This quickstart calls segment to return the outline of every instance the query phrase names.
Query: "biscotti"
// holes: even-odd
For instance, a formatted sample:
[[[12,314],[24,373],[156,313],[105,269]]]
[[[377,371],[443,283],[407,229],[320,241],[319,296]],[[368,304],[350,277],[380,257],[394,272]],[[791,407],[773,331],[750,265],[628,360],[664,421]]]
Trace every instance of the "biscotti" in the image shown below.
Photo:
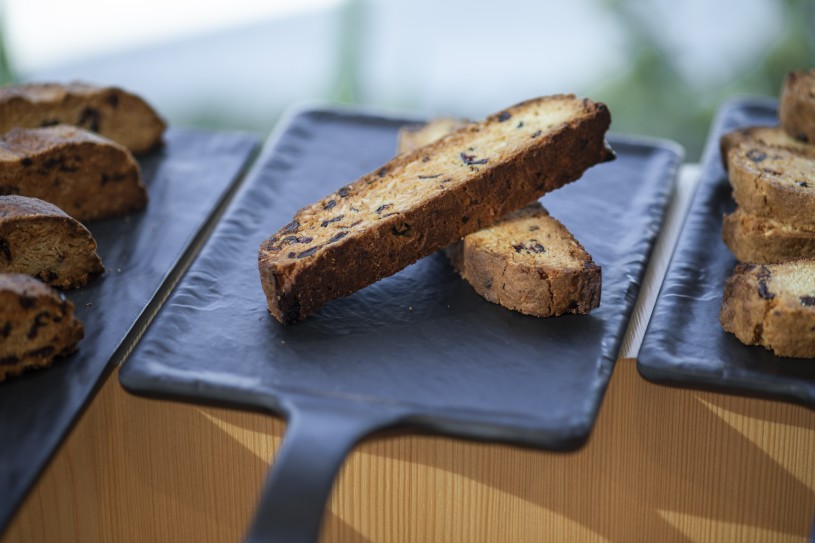
[[[142,182],[138,164],[125,147],[81,129],[66,124],[51,127],[28,129],[15,128],[0,137],[0,194],[15,194],[38,198],[52,203],[76,219],[83,222],[126,214],[143,208],[147,202],[146,188]]]
[[[736,145],[728,151],[729,178],[735,200],[745,211],[758,216],[780,219],[787,223],[803,229],[815,230],[815,160],[785,148],[773,147],[757,143]]]
[[[599,306],[602,281],[601,268],[595,264],[588,253],[561,223],[552,217],[538,202],[507,215],[495,224],[468,235],[461,241],[449,246],[446,251],[451,262],[462,277],[485,299],[521,313],[542,317],[556,316],[566,313],[587,313]]]
[[[760,126],[755,126],[736,130],[725,134],[720,139],[721,155],[725,169],[728,169],[727,158],[729,150],[740,144],[756,144],[784,148],[808,156],[815,158],[815,144],[804,143],[793,138],[780,127]]]
[[[104,87],[81,83],[62,84],[42,83],[13,85],[0,88],[0,132],[5,132],[15,127],[34,128],[63,123],[78,126],[97,133],[126,147],[134,154],[146,152],[160,144],[166,125],[153,109],[140,97],[116,87]]]
[[[739,340],[748,345],[762,345],[780,356],[811,358],[815,356],[815,260],[800,260],[779,264],[762,265],[750,264],[738,264],[726,283],[720,318],[723,329],[736,335]]]
[[[723,217],[722,239],[739,261],[766,264],[806,258],[815,258],[815,231],[803,230],[792,225],[770,218],[753,215],[739,208]]]
[[[415,151],[401,155],[327,197],[298,211],[291,221],[260,245],[259,270],[270,313],[284,324],[303,319],[331,299],[350,294],[487,225],[544,194],[580,177],[589,166],[614,158],[604,139],[611,117],[605,105],[563,94],[529,101],[513,106]]]
[[[84,286],[92,278],[104,272],[102,262],[96,252],[96,242],[86,227],[53,205],[38,199],[18,196],[0,196],[0,272],[14,272],[35,276],[52,286],[65,289]]]
[[[791,72],[787,75],[782,88],[779,107],[779,116],[781,125],[788,134],[799,141],[815,144],[815,69]]]
[[[56,291],[28,275],[0,273],[0,347],[0,381],[19,374],[28,369],[49,366],[56,357],[65,356],[76,351],[78,342],[83,338],[83,325],[73,314],[73,304]]]
[[[587,313],[599,306],[602,281],[601,269],[567,229],[537,202],[509,214],[493,225],[468,235],[446,249],[446,254],[458,272],[473,288],[477,293],[489,301],[522,313],[542,317],[556,316],[566,313]],[[401,152],[407,152],[428,144],[466,125],[465,121],[443,118],[433,120],[424,125],[400,130],[397,149]]]
[[[438,118],[424,124],[412,125],[401,128],[398,134],[398,152],[405,153],[413,151],[466,126],[469,122],[461,119],[451,118]]]

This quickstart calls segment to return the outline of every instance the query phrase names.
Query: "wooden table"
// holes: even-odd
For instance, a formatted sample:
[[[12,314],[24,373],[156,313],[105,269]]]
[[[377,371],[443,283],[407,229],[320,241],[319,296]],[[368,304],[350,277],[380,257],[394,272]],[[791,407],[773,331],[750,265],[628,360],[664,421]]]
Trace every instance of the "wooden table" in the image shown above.
[[[336,485],[324,523],[324,541],[653,541],[805,541],[815,510],[815,414],[807,408],[776,402],[656,386],[638,376],[633,359],[620,359],[617,365],[594,431],[586,447],[573,454],[552,453],[430,436],[402,435],[375,437],[358,447],[347,462]],[[281,441],[285,423],[268,415],[132,397],[122,389],[113,373],[21,507],[2,539],[2,543],[37,541],[88,542],[97,541],[210,542],[239,541],[250,520],[269,463]]]

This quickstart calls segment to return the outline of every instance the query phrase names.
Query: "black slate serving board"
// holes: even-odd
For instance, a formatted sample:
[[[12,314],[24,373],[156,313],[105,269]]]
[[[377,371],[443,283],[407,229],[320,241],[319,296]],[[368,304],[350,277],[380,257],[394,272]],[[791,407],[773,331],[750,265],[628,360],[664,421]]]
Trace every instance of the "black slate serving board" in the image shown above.
[[[125,217],[93,222],[88,225],[98,244],[98,251],[106,267],[106,273],[82,289],[67,292],[66,296],[75,304],[75,313],[85,324],[85,335],[76,354],[56,362],[49,368],[28,373],[0,384],[0,532],[5,527],[14,511],[64,437],[109,368],[121,362],[159,302],[160,294],[181,271],[176,268],[241,175],[258,145],[257,137],[237,133],[215,133],[183,129],[170,129],[165,136],[165,146],[139,160],[150,199],[146,209]]]
[[[737,394],[784,400],[815,407],[815,365],[812,360],[777,357],[763,347],[743,345],[734,335],[724,332],[718,322],[724,283],[737,261],[721,240],[722,215],[735,209],[726,173],[721,162],[719,143],[720,136],[737,128],[755,125],[778,125],[777,103],[774,99],[742,98],[727,102],[721,108],[713,124],[706,147],[698,186],[655,306],[638,359],[638,370],[645,378],[658,383],[691,388],[710,389]]]
[[[589,315],[542,319],[520,315],[483,300],[457,276],[440,252],[347,298],[330,302],[319,313],[296,325],[282,327],[268,314],[257,270],[257,248],[265,238],[289,221],[295,210],[386,162],[395,152],[397,131],[407,120],[342,109],[312,109],[291,115],[280,127],[213,234],[120,372],[121,383],[132,392],[266,409],[287,417],[289,426],[249,538],[253,540],[308,541],[316,539],[323,510],[336,471],[355,442],[375,430],[398,425],[478,440],[492,440],[562,451],[578,448],[588,437],[604,394],[652,246],[661,223],[682,152],[674,144],[634,138],[612,137],[618,160],[591,169],[580,181],[543,198],[544,205],[573,231],[603,268],[602,307]]]

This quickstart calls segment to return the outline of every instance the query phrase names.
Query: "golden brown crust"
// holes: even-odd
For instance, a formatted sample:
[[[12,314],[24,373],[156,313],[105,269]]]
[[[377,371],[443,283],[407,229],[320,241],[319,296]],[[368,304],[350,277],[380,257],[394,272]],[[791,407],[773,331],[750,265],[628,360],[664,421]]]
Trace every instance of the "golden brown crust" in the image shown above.
[[[784,148],[815,159],[815,145],[804,143],[793,138],[780,127],[760,126],[754,126],[733,131],[723,135],[720,140],[720,152],[725,169],[728,169],[727,158],[730,150],[740,144],[754,145],[756,144]]]
[[[815,260],[799,260],[785,263],[765,265],[747,264],[738,264],[725,285],[720,321],[725,330],[734,334],[742,342],[749,345],[762,345],[780,356],[804,358],[815,358]]]
[[[47,83],[12,85],[0,89],[0,133],[16,127],[35,128],[63,123],[78,126],[97,133],[126,147],[135,154],[146,152],[160,144],[166,125],[151,107],[140,97],[116,87],[102,87],[80,83],[63,84]]]
[[[594,263],[591,257],[563,225],[551,216],[538,202],[507,215],[493,226],[485,228],[467,236],[461,241],[448,247],[446,251],[454,267],[476,292],[489,301],[522,313],[542,317],[556,316],[566,313],[586,313],[599,306],[602,280],[601,268]]]
[[[734,199],[745,211],[758,216],[779,219],[803,229],[815,230],[815,166],[815,160],[784,148],[767,146],[759,143],[743,143],[731,148],[728,153],[729,177]]]
[[[69,125],[58,125],[52,127],[29,129],[14,128],[0,138],[0,194],[15,194],[37,198],[53,203],[75,219],[83,222],[126,214],[143,208],[147,201],[146,188],[142,182],[138,164],[126,148],[87,131]]]
[[[804,230],[772,218],[755,216],[739,208],[732,213],[724,216],[722,228],[722,239],[739,261],[765,264],[805,258],[815,258],[815,231]]]
[[[51,204],[38,199],[19,196],[0,196],[0,273],[22,273],[36,277],[54,287],[66,289],[84,286],[88,281],[104,272],[102,262],[96,252],[97,245],[90,232],[80,223]]]
[[[396,157],[374,173],[368,174],[320,201],[300,210],[291,222],[260,245],[259,269],[270,312],[282,323],[291,323],[310,315],[329,299],[344,296],[387,276],[538,198],[542,195],[580,177],[586,168],[614,157],[603,140],[611,117],[605,105],[562,95],[534,100],[499,112],[483,122],[472,124],[426,147]]]
[[[788,134],[798,141],[815,144],[815,69],[789,72],[784,82],[781,93],[779,108],[779,116],[781,125]]]
[[[35,279],[25,275],[0,273],[0,357],[0,381],[29,369],[49,366],[55,358],[73,353],[84,334],[82,323],[73,316],[73,303],[64,299],[62,295]]]

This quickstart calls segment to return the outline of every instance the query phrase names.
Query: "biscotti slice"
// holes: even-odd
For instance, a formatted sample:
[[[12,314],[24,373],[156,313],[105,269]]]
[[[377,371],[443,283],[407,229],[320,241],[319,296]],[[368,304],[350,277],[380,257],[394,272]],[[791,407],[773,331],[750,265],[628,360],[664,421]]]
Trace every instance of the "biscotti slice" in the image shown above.
[[[509,309],[540,317],[556,316],[565,313],[586,313],[599,306],[601,291],[601,269],[567,229],[537,202],[508,215],[493,225],[468,235],[461,241],[447,247],[446,253],[459,274],[484,298]],[[401,130],[398,139],[398,152],[406,152],[428,144],[466,125],[465,121],[443,118],[433,120],[424,125]]]
[[[126,147],[134,154],[146,152],[159,144],[166,126],[164,122],[142,98],[116,87],[108,87],[79,83],[62,84],[50,83],[36,83],[5,86],[0,89],[0,132],[5,132],[15,127],[35,128],[63,123],[78,126],[97,133]]]
[[[605,105],[568,95],[561,95],[531,100],[506,109],[413,152],[399,155],[384,166],[297,212],[292,221],[260,245],[259,270],[270,313],[284,324],[303,319],[331,299],[350,294],[487,225],[544,194],[580,177],[589,166],[614,158],[603,139],[611,118]]]
[[[799,141],[815,144],[815,69],[811,69],[788,73],[782,88],[779,107],[779,116],[781,125],[788,134]]]
[[[739,340],[748,345],[762,345],[781,356],[811,358],[815,357],[815,260],[800,260],[785,263],[764,265],[748,264],[738,264],[725,284],[720,320],[724,329],[736,335]]]
[[[815,258],[815,231],[803,230],[792,225],[767,217],[760,217],[746,212],[738,207],[733,213],[727,214],[723,217],[722,234],[723,241],[739,261],[766,264],[806,258]]]
[[[586,313],[599,306],[601,293],[601,268],[595,264],[588,253],[562,224],[551,216],[538,202],[511,213],[493,225],[466,236],[463,240],[448,247],[446,252],[454,267],[476,292],[489,301],[528,315],[547,317],[570,313]]]
[[[96,252],[97,244],[89,231],[80,223],[53,205],[38,199],[18,196],[0,196],[0,272],[11,273],[21,273],[37,277],[52,286],[65,289],[84,286],[91,279],[104,272],[102,262]]]
[[[732,131],[722,136],[720,140],[721,156],[726,170],[728,168],[727,157],[730,149],[740,144],[762,144],[768,146],[785,148],[798,153],[815,158],[815,144],[804,143],[793,138],[780,127],[760,126],[755,126]]]
[[[28,369],[49,366],[56,357],[65,356],[76,351],[78,342],[83,338],[83,325],[73,314],[73,304],[56,291],[28,275],[0,273],[0,381],[19,374]]]
[[[772,147],[757,143],[745,143],[734,146],[728,153],[729,178],[735,200],[745,211],[758,216],[774,218],[803,229],[815,230],[815,160],[784,148]]]
[[[138,164],[125,147],[81,129],[66,124],[49,127],[33,129],[14,128],[0,137],[0,194],[17,194],[41,199],[53,203],[74,218],[83,222],[126,214],[143,208],[147,202],[146,188],[142,182]]]
[[[420,147],[424,146],[466,126],[469,122],[461,119],[451,118],[438,118],[424,124],[406,126],[400,129],[398,135],[398,152],[403,153],[411,152]]]

